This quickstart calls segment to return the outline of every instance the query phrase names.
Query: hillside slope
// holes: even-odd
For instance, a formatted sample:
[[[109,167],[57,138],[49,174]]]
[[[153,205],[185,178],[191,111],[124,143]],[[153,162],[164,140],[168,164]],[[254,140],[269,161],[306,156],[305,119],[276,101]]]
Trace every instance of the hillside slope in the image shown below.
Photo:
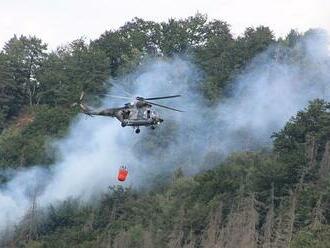
[[[328,86],[330,69],[327,34],[319,30],[310,30],[301,35],[293,30],[284,38],[276,39],[268,27],[247,28],[242,36],[234,37],[228,24],[220,20],[208,20],[206,16],[199,14],[192,17],[158,23],[135,18],[116,30],[105,31],[99,38],[89,42],[79,38],[49,53],[44,42],[36,37],[15,36],[7,42],[0,53],[0,213],[1,247],[279,247],[330,247],[329,211],[330,129],[329,103],[330,91]],[[180,116],[166,115],[166,120],[160,128],[150,132],[146,129],[138,136],[127,136],[128,131],[108,119],[89,118],[85,121],[71,105],[78,100],[82,91],[86,92],[86,102],[94,106],[117,104],[104,97],[106,93],[127,94],[126,89],[149,96],[182,90],[188,96],[180,99],[186,113]],[[129,158],[135,161],[129,176],[133,187],[112,186],[117,168]],[[305,109],[299,112],[279,131],[290,116],[314,99]],[[63,147],[55,146],[59,140]],[[115,156],[123,158],[119,163]]]
[[[109,193],[104,194],[100,203],[92,206],[84,206],[74,199],[70,199],[57,206],[51,206],[47,211],[38,208],[37,200],[15,233],[15,237],[5,244],[9,247],[247,247],[329,247],[330,213],[328,208],[330,201],[329,181],[330,171],[330,103],[315,99],[305,110],[300,112],[279,132],[274,134],[274,151],[245,152],[234,154],[214,169],[206,171],[195,176],[184,176],[181,169],[164,179],[155,178],[155,186],[150,190],[144,189],[136,190],[119,186],[109,188]]]

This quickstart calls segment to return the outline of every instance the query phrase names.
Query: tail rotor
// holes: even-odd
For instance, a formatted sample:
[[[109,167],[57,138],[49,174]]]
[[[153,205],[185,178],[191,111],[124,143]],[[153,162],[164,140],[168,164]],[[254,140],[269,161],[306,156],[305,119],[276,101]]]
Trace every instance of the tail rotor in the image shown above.
[[[83,100],[85,95],[85,93],[83,90],[80,95],[79,100],[71,105],[71,107],[74,107],[79,106],[83,113],[88,114],[89,112],[89,108],[83,104]]]

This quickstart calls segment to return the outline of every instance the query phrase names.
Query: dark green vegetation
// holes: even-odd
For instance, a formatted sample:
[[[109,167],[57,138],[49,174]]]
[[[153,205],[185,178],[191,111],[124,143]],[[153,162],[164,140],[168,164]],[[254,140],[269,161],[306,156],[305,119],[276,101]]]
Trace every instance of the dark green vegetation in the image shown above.
[[[328,247],[330,243],[329,213],[330,193],[329,187],[330,121],[329,104],[321,100],[314,100],[304,111],[300,112],[280,131],[274,134],[274,150],[234,154],[215,168],[192,177],[184,176],[180,169],[165,178],[155,178],[157,187],[142,191],[117,187],[109,189],[97,206],[82,206],[74,199],[70,199],[58,206],[49,206],[46,219],[44,211],[33,205],[11,239],[2,244],[13,247],[257,247]],[[36,37],[13,37],[5,46],[0,54],[0,157],[0,168],[26,167],[37,164],[50,165],[54,159],[54,152],[48,145],[52,139],[64,136],[70,122],[77,112],[69,107],[79,96],[82,89],[91,95],[103,93],[111,86],[111,80],[133,71],[138,65],[151,58],[181,56],[194,62],[204,73],[199,89],[210,106],[230,94],[234,76],[243,71],[255,56],[274,44],[281,44],[284,50],[294,46],[300,38],[309,35],[310,31],[303,35],[293,31],[284,39],[276,40],[268,27],[248,28],[242,36],[235,38],[231,35],[229,26],[220,20],[208,21],[201,14],[184,20],[170,20],[165,23],[147,22],[137,18],[117,30],[105,32],[100,38],[87,44],[82,40],[77,40],[52,52],[48,52],[45,43]],[[295,49],[290,58],[293,63],[303,63],[303,50]],[[110,78],[109,84],[103,83]]]
[[[45,219],[45,210],[31,209],[22,223],[16,230],[14,239],[8,244],[14,247],[258,247],[328,247],[330,230],[329,226],[330,214],[328,207],[330,203],[330,187],[329,183],[330,169],[330,140],[330,104],[321,100],[314,100],[305,110],[300,112],[279,132],[274,134],[274,150],[270,152],[253,152],[233,154],[225,161],[215,168],[192,177],[184,176],[180,168],[165,180],[156,178],[158,187],[145,191],[119,187],[110,187],[108,193],[103,195],[101,200],[97,206],[82,206],[75,199],[70,199],[55,207],[47,208],[48,214]]]
[[[179,55],[192,61],[202,69],[205,74],[199,90],[211,104],[216,102],[224,96],[232,78],[250,62],[252,58],[272,44],[278,42],[290,44],[292,34],[297,40],[300,35],[294,32],[284,41],[276,41],[268,27],[248,28],[243,36],[234,39],[227,23],[215,20],[208,23],[206,16],[198,15],[184,20],[170,20],[166,23],[160,23],[148,22],[141,19],[135,19],[115,31],[107,31],[99,38],[87,44],[83,39],[76,40],[64,47],[60,47],[55,51],[47,52],[47,45],[41,40],[35,37],[15,36],[6,43],[0,55],[0,131],[6,129],[0,137],[0,167],[5,168],[9,166],[29,166],[37,163],[46,164],[53,160],[51,154],[44,155],[47,149],[45,140],[62,136],[65,132],[69,122],[75,113],[69,109],[71,104],[77,100],[82,89],[91,95],[103,93],[111,86],[111,80],[134,70],[138,65],[151,58],[165,58]]]

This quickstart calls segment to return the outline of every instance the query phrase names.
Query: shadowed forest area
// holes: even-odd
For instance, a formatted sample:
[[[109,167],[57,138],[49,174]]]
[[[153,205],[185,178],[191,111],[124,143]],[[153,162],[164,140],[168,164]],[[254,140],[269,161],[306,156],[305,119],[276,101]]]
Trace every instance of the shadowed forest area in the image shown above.
[[[70,199],[44,209],[38,206],[37,192],[31,195],[31,206],[21,221],[12,229],[5,230],[0,247],[147,247],[223,247],[230,248],[245,247],[330,247],[330,139],[330,104],[324,99],[315,99],[292,117],[281,130],[269,134],[273,141],[273,146],[234,153],[223,160],[216,161],[217,166],[194,175],[186,175],[179,164],[174,172],[154,177],[150,187],[140,188],[113,186],[94,204],[83,204],[77,199]],[[15,36],[6,43],[0,53],[0,169],[9,173],[0,173],[0,182],[3,187],[10,179],[10,171],[40,165],[51,167],[57,157],[51,142],[67,135],[70,123],[79,112],[70,105],[78,100],[81,92],[85,91],[90,101],[96,104],[101,100],[95,96],[107,93],[112,86],[112,81],[134,71],[139,66],[154,58],[167,59],[179,56],[190,61],[200,69],[202,75],[197,90],[203,97],[206,104],[211,107],[235,94],[233,85],[236,77],[250,66],[253,59],[270,48],[270,56],[276,61],[309,66],[303,46],[296,46],[318,30],[310,30],[302,34],[293,30],[285,37],[276,39],[268,27],[247,28],[244,34],[234,38],[227,23],[219,20],[208,20],[206,16],[199,14],[185,19],[173,19],[160,23],[135,18],[117,30],[106,31],[98,39],[89,41],[79,39],[50,52],[45,42],[36,37]],[[172,134],[163,132],[163,140]]]

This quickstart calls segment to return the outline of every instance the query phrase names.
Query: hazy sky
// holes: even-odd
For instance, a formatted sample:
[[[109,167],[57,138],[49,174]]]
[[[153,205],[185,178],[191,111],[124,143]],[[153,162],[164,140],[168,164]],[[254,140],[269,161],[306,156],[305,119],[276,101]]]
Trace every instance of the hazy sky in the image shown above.
[[[220,19],[226,21],[230,24],[235,35],[242,33],[246,27],[251,26],[265,25],[270,27],[277,36],[283,36],[292,28],[302,31],[312,27],[320,27],[330,30],[330,0],[152,0],[123,0],[119,1],[107,0],[0,0],[0,48],[15,34],[35,35],[48,44],[51,49],[55,48],[59,45],[67,43],[80,37],[84,37],[88,39],[95,39],[106,30],[118,28],[126,22],[136,16],[147,20],[162,21],[171,17],[182,18],[193,15],[197,12],[208,15],[210,19]]]

